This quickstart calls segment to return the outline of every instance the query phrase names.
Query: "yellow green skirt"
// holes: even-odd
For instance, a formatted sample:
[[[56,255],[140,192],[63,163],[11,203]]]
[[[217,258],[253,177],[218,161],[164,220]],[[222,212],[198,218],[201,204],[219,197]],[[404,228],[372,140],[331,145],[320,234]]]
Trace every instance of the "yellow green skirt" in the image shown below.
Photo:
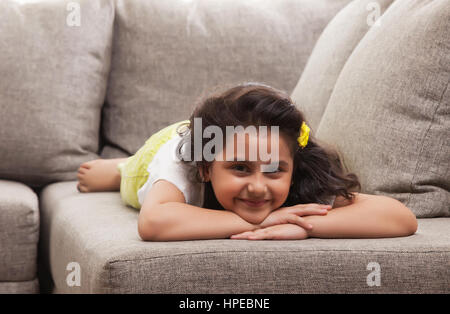
[[[147,170],[148,166],[153,159],[160,147],[175,136],[178,135],[176,131],[179,125],[189,123],[189,120],[183,120],[164,128],[151,136],[139,150],[134,155],[129,157],[125,162],[118,164],[118,168],[121,175],[120,192],[121,197],[124,203],[139,210],[141,206],[138,200],[137,192],[147,181],[149,174]]]

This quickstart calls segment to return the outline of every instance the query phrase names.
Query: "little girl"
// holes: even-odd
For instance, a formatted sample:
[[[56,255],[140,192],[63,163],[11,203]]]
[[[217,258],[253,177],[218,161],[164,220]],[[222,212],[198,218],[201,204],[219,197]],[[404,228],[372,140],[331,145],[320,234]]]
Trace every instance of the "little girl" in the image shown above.
[[[167,127],[150,137],[134,156],[123,159],[99,159],[81,164],[78,173],[78,191],[83,192],[110,191],[120,190],[122,200],[128,205],[140,210],[138,221],[139,236],[144,240],[161,241],[224,238],[239,239],[304,239],[308,237],[336,238],[341,237],[354,238],[407,236],[415,233],[417,226],[415,215],[399,201],[389,197],[357,193],[362,188],[355,174],[345,172],[337,151],[324,144],[319,145],[312,135],[303,115],[286,94],[264,84],[245,83],[206,98],[197,105],[189,120],[180,121]],[[227,134],[221,147],[214,146],[204,137],[209,127]],[[270,153],[277,152],[275,160],[263,160],[259,154],[256,158],[249,158],[249,151],[260,151],[264,145]],[[248,127],[278,127],[278,132],[251,133],[239,131],[237,126]],[[216,158],[205,158],[204,153],[209,150]],[[237,127],[231,137],[226,131],[231,127]],[[267,171],[267,166],[276,164],[272,171]]]

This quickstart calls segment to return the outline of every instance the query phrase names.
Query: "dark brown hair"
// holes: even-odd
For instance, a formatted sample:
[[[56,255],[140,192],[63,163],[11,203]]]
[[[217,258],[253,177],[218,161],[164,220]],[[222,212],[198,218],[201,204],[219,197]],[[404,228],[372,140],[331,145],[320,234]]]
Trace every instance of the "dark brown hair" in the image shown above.
[[[303,149],[299,146],[297,140],[303,120],[308,125],[302,112],[295,106],[290,98],[286,93],[261,83],[246,83],[230,88],[223,92],[217,92],[210,96],[200,99],[189,119],[188,132],[179,135],[184,136],[189,132],[190,136],[186,143],[191,147],[190,164],[194,158],[194,148],[195,128],[189,126],[194,126],[194,118],[201,118],[202,124],[201,133],[198,138],[202,138],[202,150],[207,141],[201,136],[205,128],[211,125],[218,126],[226,135],[226,126],[241,126],[245,127],[252,125],[256,127],[263,126],[278,126],[280,135],[287,139],[293,158],[293,165],[292,184],[287,198],[282,207],[310,203],[328,203],[331,197],[340,195],[351,201],[355,196],[349,191],[355,187],[360,192],[361,186],[357,176],[352,173],[347,173],[337,151],[324,143],[320,145],[310,132],[308,143]],[[223,209],[215,196],[211,182],[205,182],[205,189],[204,208]],[[201,161],[195,161],[197,168],[194,180],[202,181],[198,169],[207,169],[212,162],[208,162],[201,157]],[[181,145],[177,148],[180,150],[183,143],[181,140]]]

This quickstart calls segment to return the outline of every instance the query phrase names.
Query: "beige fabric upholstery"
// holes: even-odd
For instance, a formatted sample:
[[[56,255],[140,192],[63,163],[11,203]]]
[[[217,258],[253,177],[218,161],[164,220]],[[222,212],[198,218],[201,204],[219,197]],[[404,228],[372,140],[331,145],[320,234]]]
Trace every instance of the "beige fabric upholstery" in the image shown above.
[[[39,212],[37,195],[28,187],[20,183],[0,179],[0,291],[14,291],[14,289],[21,289],[21,285],[17,285],[13,282],[32,281],[36,279],[37,266],[37,246],[39,238]],[[3,282],[11,282],[8,286],[1,284]],[[28,292],[31,289],[23,287]]]
[[[274,293],[412,293],[449,293],[450,281],[448,262],[450,258],[450,218],[420,219],[418,233],[409,237],[378,239],[312,239],[292,241],[205,240],[199,241],[147,242],[140,240],[137,231],[138,212],[132,208],[123,206],[118,192],[110,192],[83,194],[76,190],[75,182],[66,182],[49,185],[41,192],[43,246],[50,261],[49,267],[55,284],[54,292],[61,293]],[[81,274],[80,286],[68,286],[66,279],[71,271],[67,271],[67,265],[72,262],[79,263]],[[372,270],[366,269],[371,262],[377,262],[381,268],[381,286],[368,286],[367,279]]]
[[[33,186],[41,186],[50,182],[76,179],[76,170],[81,163],[96,158],[98,153],[101,109],[104,100],[110,60],[114,12],[112,2],[108,0],[90,0],[71,1],[80,4],[79,9],[68,6],[69,1],[44,0],[40,1],[24,1],[2,0],[0,4],[0,72],[2,76],[0,80],[0,178],[20,181]],[[79,13],[79,27],[75,17]]]
[[[263,82],[291,93],[302,71],[315,42],[328,22],[349,0],[310,1],[306,0],[277,0],[245,1],[240,0],[186,1],[171,0],[165,1],[138,1],[116,0],[116,9],[113,54],[110,78],[104,111],[103,130],[106,145],[102,153],[102,157],[120,157],[135,153],[151,135],[160,129],[177,121],[187,119],[194,107],[195,101],[203,95],[210,94],[217,85],[234,85],[247,81]]]
[[[363,192],[391,196],[401,201],[419,217],[450,216],[450,90],[449,86],[450,70],[450,2],[446,0],[427,1],[417,0],[398,0],[392,4],[381,18],[379,27],[372,27],[363,38],[350,56],[340,74],[316,134],[319,139],[334,145],[339,149],[349,170],[358,174],[362,182]]]
[[[8,282],[4,282],[0,281],[0,294],[34,294],[39,293],[39,284],[37,279],[35,279],[30,281]]]
[[[307,120],[313,134],[316,132],[325,109],[329,100],[337,79],[348,58],[364,35],[365,35],[371,26],[375,18],[382,15],[387,7],[394,1],[392,0],[383,0],[379,1],[367,0],[354,0],[338,13],[327,26],[317,42],[301,76],[291,96],[293,100],[301,110],[305,112]]]

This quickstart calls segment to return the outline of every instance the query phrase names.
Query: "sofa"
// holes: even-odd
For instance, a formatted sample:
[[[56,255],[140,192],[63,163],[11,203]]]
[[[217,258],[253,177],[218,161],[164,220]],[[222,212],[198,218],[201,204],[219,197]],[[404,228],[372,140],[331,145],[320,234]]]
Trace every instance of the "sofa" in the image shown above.
[[[2,0],[0,6],[0,173],[0,293],[184,293],[192,294],[227,293],[283,294],[302,293],[450,293],[450,76],[450,3],[446,0],[227,0],[193,1],[170,0],[41,0],[37,1]],[[369,239],[310,239],[294,241],[201,240],[195,241],[148,242],[140,240],[137,229],[138,211],[123,204],[119,192],[79,193],[75,174],[80,164],[91,159],[127,157],[133,155],[150,135],[165,126],[188,117],[196,101],[221,86],[241,83],[246,81],[262,82],[286,91],[306,116],[313,135],[324,144],[338,149],[347,170],[357,174],[362,184],[361,193],[391,196],[407,205],[418,217],[418,231],[409,237]]]

